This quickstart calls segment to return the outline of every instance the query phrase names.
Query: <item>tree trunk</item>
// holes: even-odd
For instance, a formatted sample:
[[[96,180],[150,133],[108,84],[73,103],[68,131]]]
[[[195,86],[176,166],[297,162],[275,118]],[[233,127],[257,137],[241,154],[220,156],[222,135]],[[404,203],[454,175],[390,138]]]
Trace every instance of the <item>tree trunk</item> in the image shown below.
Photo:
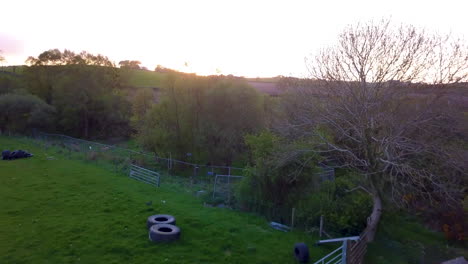
[[[378,225],[379,222],[381,217],[382,211],[382,201],[379,194],[373,194],[373,209],[371,214],[368,220],[367,227],[367,242],[371,242],[374,240]]]

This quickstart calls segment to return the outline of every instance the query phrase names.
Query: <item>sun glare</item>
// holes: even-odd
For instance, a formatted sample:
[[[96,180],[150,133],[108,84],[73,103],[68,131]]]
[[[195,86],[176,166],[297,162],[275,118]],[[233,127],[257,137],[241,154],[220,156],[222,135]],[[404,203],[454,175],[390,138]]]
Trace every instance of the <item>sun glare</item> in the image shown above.
[[[23,64],[27,56],[36,56],[43,51],[54,48],[69,49],[78,52],[84,50],[105,55],[117,63],[121,60],[138,60],[151,71],[158,65],[204,75],[215,74],[231,74],[251,77],[285,75],[302,76],[307,74],[304,63],[304,57],[331,42],[345,25],[368,19],[392,16],[393,21],[410,23],[419,26],[468,35],[462,11],[466,3],[459,1],[449,1],[441,7],[437,1],[395,1],[390,5],[384,5],[371,0],[318,2],[312,1],[235,1],[231,2],[205,1],[97,1],[64,2],[55,0],[39,1],[19,0],[2,3],[1,25],[8,25],[0,28],[0,47],[8,65]],[[22,19],[18,20],[18,13],[22,14]],[[54,15],[40,15],[48,12]],[[405,8],[398,8],[404,4]]]

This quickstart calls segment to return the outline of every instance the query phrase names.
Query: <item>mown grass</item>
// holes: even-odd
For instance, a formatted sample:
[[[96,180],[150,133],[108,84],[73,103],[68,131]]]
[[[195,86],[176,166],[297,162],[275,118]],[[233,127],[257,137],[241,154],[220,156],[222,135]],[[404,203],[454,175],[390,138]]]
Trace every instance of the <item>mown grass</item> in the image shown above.
[[[294,243],[303,241],[311,245],[315,242],[317,238],[298,232],[285,233],[271,229],[263,218],[254,215],[218,208],[204,207],[200,201],[187,192],[165,186],[158,188],[139,182],[91,163],[61,158],[53,150],[44,150],[30,141],[16,138],[0,137],[0,145],[2,149],[25,149],[35,154],[33,158],[10,161],[0,161],[0,263],[295,263],[292,253]],[[159,213],[166,213],[176,216],[178,225],[183,232],[180,241],[168,244],[155,244],[149,241],[145,223],[147,216]],[[318,259],[334,247],[318,247],[310,246],[312,259]],[[147,201],[152,201],[151,206],[147,205]]]

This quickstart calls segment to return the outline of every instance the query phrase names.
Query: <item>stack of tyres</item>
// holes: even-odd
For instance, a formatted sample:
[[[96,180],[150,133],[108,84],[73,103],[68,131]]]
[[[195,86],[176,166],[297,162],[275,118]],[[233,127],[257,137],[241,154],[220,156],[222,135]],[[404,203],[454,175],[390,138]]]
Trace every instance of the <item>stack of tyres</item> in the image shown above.
[[[149,228],[149,239],[154,242],[169,242],[177,240],[180,238],[180,228],[175,226],[176,222],[176,218],[170,215],[160,214],[158,215],[153,215],[148,217],[147,222],[147,228]]]

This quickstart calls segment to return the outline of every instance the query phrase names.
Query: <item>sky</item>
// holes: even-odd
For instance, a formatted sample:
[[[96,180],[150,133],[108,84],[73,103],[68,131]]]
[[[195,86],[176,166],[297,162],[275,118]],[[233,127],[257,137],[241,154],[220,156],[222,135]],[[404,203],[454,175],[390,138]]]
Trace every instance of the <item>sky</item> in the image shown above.
[[[7,61],[6,65],[22,65],[28,56],[37,56],[43,51],[54,48],[103,54],[117,63],[122,60],[140,60],[143,66],[153,69],[158,65],[203,75],[216,74],[230,74],[249,77],[270,77],[280,75],[302,77],[308,77],[304,59],[322,48],[335,43],[338,35],[347,25],[390,17],[392,22],[410,24],[434,31],[468,37],[468,0],[387,0],[335,0],[309,1],[289,0],[280,1],[240,0],[217,0],[211,1],[199,0],[133,1],[79,0],[0,0],[0,49]]]

